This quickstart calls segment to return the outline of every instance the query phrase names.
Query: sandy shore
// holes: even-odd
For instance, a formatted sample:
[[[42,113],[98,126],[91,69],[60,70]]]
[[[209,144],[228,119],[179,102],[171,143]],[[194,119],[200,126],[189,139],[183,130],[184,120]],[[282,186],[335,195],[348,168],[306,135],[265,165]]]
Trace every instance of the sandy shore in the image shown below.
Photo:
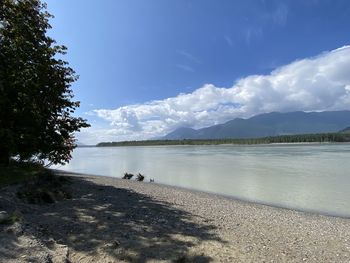
[[[0,226],[0,262],[163,262],[350,262],[350,219],[330,217],[238,201],[219,196],[149,183],[137,182],[105,177],[72,175],[72,182],[67,186],[73,193],[72,199],[45,205],[33,205],[25,204],[16,197],[14,186],[0,190],[0,210],[19,213],[22,219],[19,223],[8,227]]]

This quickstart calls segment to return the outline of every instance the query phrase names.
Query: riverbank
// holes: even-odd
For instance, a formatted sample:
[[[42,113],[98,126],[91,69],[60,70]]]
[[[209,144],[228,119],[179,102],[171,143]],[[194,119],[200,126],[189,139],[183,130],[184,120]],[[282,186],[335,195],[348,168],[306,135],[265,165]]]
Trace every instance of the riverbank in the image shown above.
[[[67,186],[72,194],[72,198],[52,204],[40,205],[25,204],[15,196],[16,186],[8,187],[1,190],[0,197],[0,209],[16,213],[23,219],[11,226],[1,228],[0,243],[0,262],[63,262],[68,259],[72,262],[261,262],[344,262],[350,261],[350,219],[331,217],[249,203],[209,194],[155,184],[132,181],[106,177],[65,174],[72,178]]]

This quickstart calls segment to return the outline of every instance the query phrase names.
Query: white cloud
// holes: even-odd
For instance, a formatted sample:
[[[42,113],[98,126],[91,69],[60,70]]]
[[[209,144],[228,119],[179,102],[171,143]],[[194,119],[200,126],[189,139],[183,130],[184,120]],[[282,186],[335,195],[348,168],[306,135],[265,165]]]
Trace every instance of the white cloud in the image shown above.
[[[175,66],[185,71],[193,73],[194,72],[195,72],[194,68],[190,66],[181,64],[178,64]]]
[[[261,27],[256,27],[258,28],[249,28],[244,31],[244,38],[247,44],[250,45],[253,41],[254,40],[261,38],[263,35],[263,31]]]
[[[188,60],[192,62],[194,62],[198,64],[200,64],[200,63],[199,59],[195,57],[195,56],[188,52],[183,50],[178,50],[175,52],[182,56],[186,58]]]
[[[312,111],[350,109],[350,45],[325,53],[316,57],[300,60],[278,68],[267,75],[252,75],[239,80],[230,88],[217,87],[211,84],[207,84],[191,93],[179,95],[175,97],[147,102],[147,103],[124,106],[113,110],[97,109],[92,112],[111,124],[112,129],[88,130],[84,131],[86,137],[95,142],[100,141],[113,141],[139,139],[145,139],[163,135],[179,127],[187,126],[188,127],[199,128],[221,123],[239,117],[249,117],[257,114],[274,111],[286,112],[299,110]]]
[[[285,5],[281,3],[280,4],[276,10],[272,15],[272,19],[274,23],[278,25],[283,26],[285,25],[287,21],[288,11],[288,7]]]
[[[278,2],[276,6],[272,11],[268,12],[262,13],[261,18],[260,16],[262,22],[272,23],[277,26],[281,26],[282,27],[286,25],[287,23],[289,11],[289,9],[287,5],[281,1],[279,2]]]

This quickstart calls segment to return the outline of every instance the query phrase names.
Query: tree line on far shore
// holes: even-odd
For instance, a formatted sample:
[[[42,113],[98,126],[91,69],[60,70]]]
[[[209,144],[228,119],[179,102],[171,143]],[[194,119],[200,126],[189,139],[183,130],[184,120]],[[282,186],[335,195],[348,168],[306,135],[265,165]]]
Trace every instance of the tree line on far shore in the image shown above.
[[[107,147],[130,146],[146,146],[169,145],[209,145],[232,144],[260,144],[283,143],[311,143],[344,142],[350,142],[350,133],[320,133],[318,134],[305,134],[291,135],[271,136],[260,138],[224,139],[193,139],[171,140],[154,140],[132,141],[110,142],[102,142],[95,145],[98,147]]]

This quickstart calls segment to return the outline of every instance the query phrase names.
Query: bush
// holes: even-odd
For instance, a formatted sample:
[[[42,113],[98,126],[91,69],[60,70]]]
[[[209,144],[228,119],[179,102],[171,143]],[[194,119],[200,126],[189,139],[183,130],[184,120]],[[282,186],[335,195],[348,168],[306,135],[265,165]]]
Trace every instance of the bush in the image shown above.
[[[8,225],[12,225],[16,222],[20,221],[20,216],[18,214],[14,213],[13,213],[8,216],[2,219],[0,219],[0,224]]]
[[[19,189],[17,193],[17,196],[22,199],[29,203],[33,204],[37,204],[54,203],[58,201],[71,198],[71,194],[63,187],[69,180],[68,178],[54,175],[51,171],[46,170],[46,173],[38,177],[34,180],[23,184]]]

